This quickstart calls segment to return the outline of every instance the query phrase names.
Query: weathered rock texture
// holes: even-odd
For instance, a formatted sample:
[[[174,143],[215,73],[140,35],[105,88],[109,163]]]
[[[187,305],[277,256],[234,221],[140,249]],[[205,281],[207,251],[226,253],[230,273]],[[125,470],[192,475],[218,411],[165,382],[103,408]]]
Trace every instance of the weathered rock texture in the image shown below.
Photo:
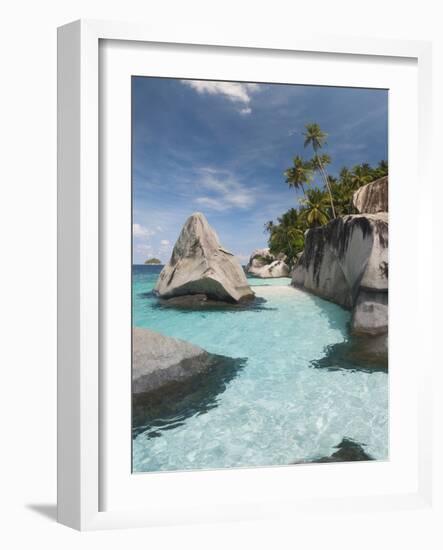
[[[352,323],[353,334],[381,334],[387,332],[388,318],[388,213],[351,215],[335,219],[323,227],[308,230],[305,241],[305,248],[292,273],[292,283],[326,299],[353,310]]]
[[[200,415],[217,406],[218,397],[246,364],[246,358],[234,358],[212,354],[192,344],[156,333],[146,329],[134,328],[133,333],[133,365],[132,428],[134,436],[143,433],[144,437],[152,438],[161,436],[163,427],[168,426],[172,423],[178,425],[194,415]]]
[[[211,354],[199,347],[184,341],[162,335],[147,329],[133,328],[133,337],[132,389],[134,394],[152,392],[173,385],[181,384],[188,381],[192,378],[207,373],[215,368],[228,366],[237,360],[226,357]]]
[[[388,176],[386,176],[381,178],[363,186],[356,191],[353,196],[353,205],[359,213],[366,213],[375,214],[381,212],[388,212]]]
[[[174,248],[170,261],[162,270],[154,290],[157,295],[166,299],[178,296],[206,295],[208,299],[236,303],[251,299],[255,296],[248,284],[244,271],[234,255],[221,246],[217,235],[208,223],[203,214],[195,213],[186,221]]]
[[[251,255],[248,263],[246,267],[246,272],[256,277],[263,278],[268,278],[289,277],[289,268],[285,261],[286,258],[283,253],[276,256],[271,253],[270,252],[269,248],[256,249]]]

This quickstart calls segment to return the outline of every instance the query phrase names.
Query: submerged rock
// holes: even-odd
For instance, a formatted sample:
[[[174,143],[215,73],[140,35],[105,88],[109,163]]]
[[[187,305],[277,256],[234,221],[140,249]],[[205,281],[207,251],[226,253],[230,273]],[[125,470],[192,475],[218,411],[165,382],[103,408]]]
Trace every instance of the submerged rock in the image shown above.
[[[242,301],[235,303],[209,299],[205,294],[196,294],[190,295],[178,296],[166,299],[160,298],[157,303],[158,307],[179,309],[184,311],[188,310],[192,311],[201,310],[206,311],[210,310],[243,311],[258,311],[265,308],[266,300],[260,297],[255,297],[255,300]]]
[[[147,329],[139,328],[133,328],[133,337],[132,389],[134,394],[138,394],[156,391],[172,385],[179,385],[193,378],[206,373],[216,368],[234,363],[235,359],[208,353],[203,349],[188,342],[165,336]]]
[[[174,247],[170,262],[163,268],[153,292],[161,298],[167,299],[179,296],[204,295],[211,300],[222,301],[234,303],[254,299],[254,294],[249,286],[244,272],[234,255],[221,246],[217,235],[208,223],[204,215],[200,213],[194,213],[186,222]]]
[[[226,388],[229,383],[245,365],[246,358],[234,358],[211,354],[199,347],[183,341],[167,337],[146,329],[134,328],[133,333],[133,372],[132,427],[134,436],[143,433],[149,438],[160,437],[163,431],[178,426],[191,416],[203,414],[216,406],[218,397]]]
[[[248,263],[246,267],[246,272],[251,275],[261,278],[270,278],[289,277],[289,268],[285,261],[286,258],[284,254],[280,254],[276,256],[270,252],[269,248],[265,248],[263,249],[256,249],[251,255]]]
[[[296,461],[294,464],[311,463],[327,463],[340,462],[363,461],[371,461],[375,459],[367,454],[363,448],[364,446],[349,438],[345,438],[334,448],[339,449],[329,456],[311,460]]]
[[[376,335],[388,333],[388,213],[351,215],[334,219],[326,225],[308,231],[305,240],[305,248],[292,273],[292,284],[338,304],[353,311],[351,328],[354,334],[365,334]]]
[[[330,345],[325,350],[324,356],[319,359],[312,362],[312,366],[316,368],[324,368],[330,370],[339,370],[343,369],[358,370],[369,372],[380,371],[387,372],[388,366],[388,341],[387,334],[381,334],[379,335],[352,335],[345,341]]]
[[[360,187],[354,194],[353,197],[353,205],[359,213],[369,213],[373,214],[381,212],[388,212],[388,176],[386,176]]]
[[[341,442],[336,447],[338,450],[328,457],[324,457],[311,461],[316,463],[335,462],[365,461],[375,460],[363,450],[363,446],[349,438],[343,438]]]

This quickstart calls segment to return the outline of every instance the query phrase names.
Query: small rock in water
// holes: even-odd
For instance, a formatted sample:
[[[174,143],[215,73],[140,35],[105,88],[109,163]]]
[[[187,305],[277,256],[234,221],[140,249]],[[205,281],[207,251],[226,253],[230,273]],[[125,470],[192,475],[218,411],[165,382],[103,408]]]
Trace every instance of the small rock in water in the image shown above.
[[[340,462],[363,461],[371,461],[375,459],[367,454],[363,448],[364,445],[358,443],[351,439],[346,437],[334,448],[339,449],[330,456],[312,460],[298,461],[294,462],[294,464],[309,463],[327,463]]]
[[[248,263],[245,268],[246,273],[255,277],[262,278],[274,278],[289,277],[289,266],[285,263],[286,257],[284,254],[275,255],[271,253],[269,248],[255,250],[251,255]]]
[[[365,452],[362,445],[349,438],[343,438],[342,440],[336,447],[338,450],[328,457],[324,457],[313,461],[314,462],[341,462],[360,461],[364,461],[375,460]]]

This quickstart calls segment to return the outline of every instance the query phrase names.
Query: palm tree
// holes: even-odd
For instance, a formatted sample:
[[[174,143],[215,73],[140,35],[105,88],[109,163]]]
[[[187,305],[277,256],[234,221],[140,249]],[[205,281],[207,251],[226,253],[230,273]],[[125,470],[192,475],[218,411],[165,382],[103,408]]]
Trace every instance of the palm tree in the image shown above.
[[[323,191],[319,189],[310,189],[306,198],[303,202],[304,207],[300,215],[304,218],[310,227],[313,227],[321,225],[325,225],[330,220],[327,211],[327,199]]]
[[[340,181],[342,185],[349,186],[351,185],[352,174],[350,170],[346,167],[344,167],[340,170],[339,177]]]
[[[264,232],[267,233],[267,232],[272,233],[272,231],[274,227],[274,222],[271,220],[267,222],[265,222],[264,227]]]
[[[388,175],[388,163],[384,160],[383,160],[379,162],[377,167],[375,170],[376,175],[377,179],[385,176]]]
[[[352,205],[352,199],[354,192],[349,182],[344,182],[341,180],[339,181],[331,182],[331,190],[334,200],[337,215],[340,216],[346,215],[352,213],[353,210]]]
[[[356,165],[353,169],[351,173],[351,183],[354,190],[356,190],[365,184],[370,183],[373,179],[372,171],[368,165],[362,164],[364,165]]]
[[[290,259],[294,260],[298,252],[302,251],[304,247],[304,231],[297,227],[290,227],[287,231],[288,246],[290,253]]]
[[[325,154],[319,155],[317,154],[311,161],[311,165],[314,170],[318,171],[322,169],[322,168],[325,169],[325,165],[326,166],[331,163],[331,158],[328,154],[324,153]]]
[[[303,134],[305,138],[304,143],[304,147],[311,145],[313,149],[314,153],[313,166],[317,166],[322,176],[327,188],[329,195],[333,217],[336,217],[332,194],[331,191],[327,174],[322,161],[326,158],[330,161],[330,157],[326,155],[319,156],[318,152],[326,142],[327,134],[321,130],[320,126],[316,123],[315,123],[305,125],[306,130]]]
[[[305,161],[298,155],[293,158],[293,166],[285,171],[284,174],[286,178],[286,183],[291,187],[297,189],[301,188],[305,196],[305,190],[304,185],[310,183],[312,179],[312,168],[310,163]]]

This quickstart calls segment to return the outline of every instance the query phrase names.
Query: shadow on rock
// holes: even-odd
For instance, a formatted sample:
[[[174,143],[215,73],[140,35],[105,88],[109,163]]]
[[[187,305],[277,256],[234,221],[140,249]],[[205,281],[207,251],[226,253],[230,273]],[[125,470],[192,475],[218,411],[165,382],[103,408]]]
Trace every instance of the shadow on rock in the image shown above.
[[[311,364],[314,368],[325,368],[331,370],[338,370],[342,369],[369,372],[387,372],[388,368],[387,334],[376,336],[351,336],[346,341],[326,347],[325,356],[318,360],[313,361]]]
[[[161,308],[171,308],[186,311],[254,311],[273,310],[276,308],[269,308],[265,306],[266,302],[265,298],[257,297],[237,303],[231,303],[212,299],[203,294],[178,296],[166,299],[159,298],[155,306]]]
[[[132,406],[132,416],[133,438],[144,432],[147,438],[160,437],[163,431],[173,429],[183,424],[186,419],[192,416],[204,414],[218,405],[218,396],[225,391],[230,381],[236,377],[246,364],[247,359],[239,358],[232,358],[219,355],[211,355],[212,363],[204,375],[197,375],[185,381],[170,383],[152,392],[133,395]]]
[[[365,445],[360,444],[349,438],[343,438],[341,442],[334,448],[339,449],[328,457],[324,457],[312,460],[294,462],[294,464],[309,463],[325,463],[342,462],[365,461],[371,461],[375,459],[367,454],[363,448]]]

